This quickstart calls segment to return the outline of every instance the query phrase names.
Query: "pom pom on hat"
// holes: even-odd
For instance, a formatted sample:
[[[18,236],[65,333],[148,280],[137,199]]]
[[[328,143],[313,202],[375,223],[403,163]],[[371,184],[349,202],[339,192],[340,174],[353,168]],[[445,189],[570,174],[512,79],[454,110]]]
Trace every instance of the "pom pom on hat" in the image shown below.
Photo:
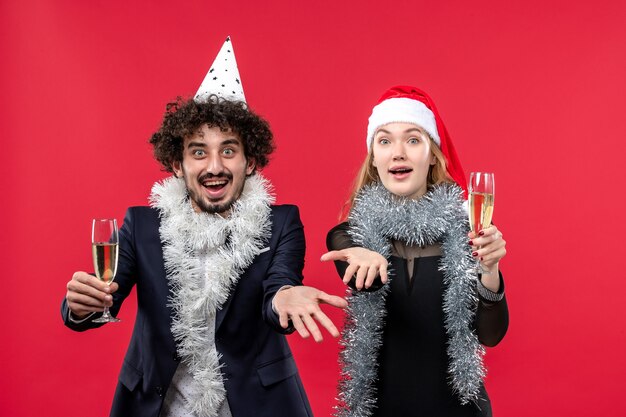
[[[369,120],[367,134],[367,146],[369,152],[374,135],[378,128],[386,124],[397,122],[402,123],[411,123],[423,128],[440,148],[446,159],[446,167],[449,175],[465,192],[467,197],[467,184],[461,164],[453,144],[445,126],[432,100],[424,91],[412,86],[394,86],[387,90],[380,98],[377,105],[373,109]]]

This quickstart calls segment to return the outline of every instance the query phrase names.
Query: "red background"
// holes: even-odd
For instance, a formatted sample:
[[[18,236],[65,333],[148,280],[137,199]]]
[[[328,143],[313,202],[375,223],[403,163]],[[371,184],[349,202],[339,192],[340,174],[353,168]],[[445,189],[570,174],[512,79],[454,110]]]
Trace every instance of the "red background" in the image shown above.
[[[3,0],[0,4],[2,174],[0,182],[4,203],[0,206],[2,273],[0,368],[0,416],[106,416],[133,324],[135,304],[130,300],[121,313],[122,323],[81,334],[68,331],[60,322],[59,305],[73,270],[90,270],[90,218],[109,215],[122,219],[127,205],[146,204],[151,185],[164,175],[152,158],[147,139],[158,126],[167,100],[194,93],[226,36],[231,34],[249,104],[271,122],[279,148],[265,173],[275,185],[279,201],[300,205],[308,242],[306,283],[340,295],[344,290],[331,265],[320,263],[326,231],[335,224],[353,176],[365,153],[366,118],[383,89],[397,83],[415,84],[433,95],[467,170],[493,170],[497,175],[495,221],[504,232],[509,253],[503,261],[511,316],[510,332],[500,345],[487,351],[488,377],[486,381],[497,416],[626,416],[623,391],[626,372],[623,297],[626,286],[620,260],[624,250],[624,99],[626,92],[626,6],[623,1],[467,1],[339,2],[133,1]],[[290,340],[316,416],[328,416],[335,401],[337,343],[327,338],[321,345],[292,335]],[[343,316],[330,312],[338,323]]]

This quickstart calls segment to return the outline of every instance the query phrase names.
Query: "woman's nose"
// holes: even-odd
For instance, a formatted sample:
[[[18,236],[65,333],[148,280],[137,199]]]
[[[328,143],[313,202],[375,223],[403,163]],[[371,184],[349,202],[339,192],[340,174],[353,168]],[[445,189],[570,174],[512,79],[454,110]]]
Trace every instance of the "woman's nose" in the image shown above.
[[[393,148],[393,159],[396,160],[404,160],[406,157],[406,153],[403,145],[401,144],[396,144]]]

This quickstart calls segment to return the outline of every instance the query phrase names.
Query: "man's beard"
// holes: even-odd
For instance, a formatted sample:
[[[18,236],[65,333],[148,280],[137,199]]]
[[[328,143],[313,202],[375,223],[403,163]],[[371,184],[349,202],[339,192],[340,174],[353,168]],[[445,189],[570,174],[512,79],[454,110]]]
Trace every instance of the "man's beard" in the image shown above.
[[[218,204],[211,204],[206,202],[205,198],[199,196],[187,185],[187,190],[189,197],[196,205],[202,211],[209,214],[222,214],[228,212],[239,198],[245,185],[245,178],[239,188],[233,194],[229,200]],[[200,185],[205,179],[218,178],[226,178],[232,185],[233,175],[227,171],[218,175],[206,174],[197,179]]]
[[[235,202],[238,200],[239,195],[233,197],[229,200],[223,203],[210,205],[205,203],[204,199],[199,199],[195,198],[195,196],[190,194],[190,198],[194,200],[197,206],[204,212],[210,214],[219,214],[224,213],[230,210]]]

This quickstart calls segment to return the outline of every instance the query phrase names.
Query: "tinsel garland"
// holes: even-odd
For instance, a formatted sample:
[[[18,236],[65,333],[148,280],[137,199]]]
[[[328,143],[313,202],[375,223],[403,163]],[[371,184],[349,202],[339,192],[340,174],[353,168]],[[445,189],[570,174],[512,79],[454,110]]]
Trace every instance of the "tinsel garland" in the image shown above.
[[[380,184],[376,183],[365,187],[357,195],[349,217],[349,232],[355,244],[375,251],[387,258],[391,255],[391,240],[399,240],[410,246],[423,246],[441,243],[442,255],[440,266],[446,287],[443,298],[443,307],[448,343],[447,353],[449,360],[448,372],[451,386],[463,404],[477,400],[481,384],[486,372],[483,363],[484,348],[471,328],[477,307],[475,262],[472,258],[467,236],[469,228],[466,211],[463,207],[462,190],[457,185],[445,184],[432,187],[423,197],[417,200],[401,198],[392,194]],[[372,415],[376,400],[376,383],[378,372],[378,353],[382,345],[385,311],[385,299],[389,289],[389,282],[376,292],[353,291],[349,296],[346,323],[342,337],[340,359],[342,369],[339,387],[339,404],[335,415],[339,417],[368,417]]]
[[[264,245],[271,229],[270,206],[274,200],[270,193],[270,183],[258,174],[246,179],[242,194],[234,204],[228,217],[222,217],[217,214],[198,213],[194,211],[188,198],[184,180],[172,177],[154,185],[151,196],[151,205],[160,211],[161,221],[160,233],[167,277],[171,295],[169,305],[173,311],[171,330],[176,341],[178,353],[192,374],[195,385],[189,405],[193,414],[202,417],[216,417],[226,395],[219,359],[221,355],[216,351],[213,328],[217,310],[222,306],[237,283],[242,272],[248,267]]]

